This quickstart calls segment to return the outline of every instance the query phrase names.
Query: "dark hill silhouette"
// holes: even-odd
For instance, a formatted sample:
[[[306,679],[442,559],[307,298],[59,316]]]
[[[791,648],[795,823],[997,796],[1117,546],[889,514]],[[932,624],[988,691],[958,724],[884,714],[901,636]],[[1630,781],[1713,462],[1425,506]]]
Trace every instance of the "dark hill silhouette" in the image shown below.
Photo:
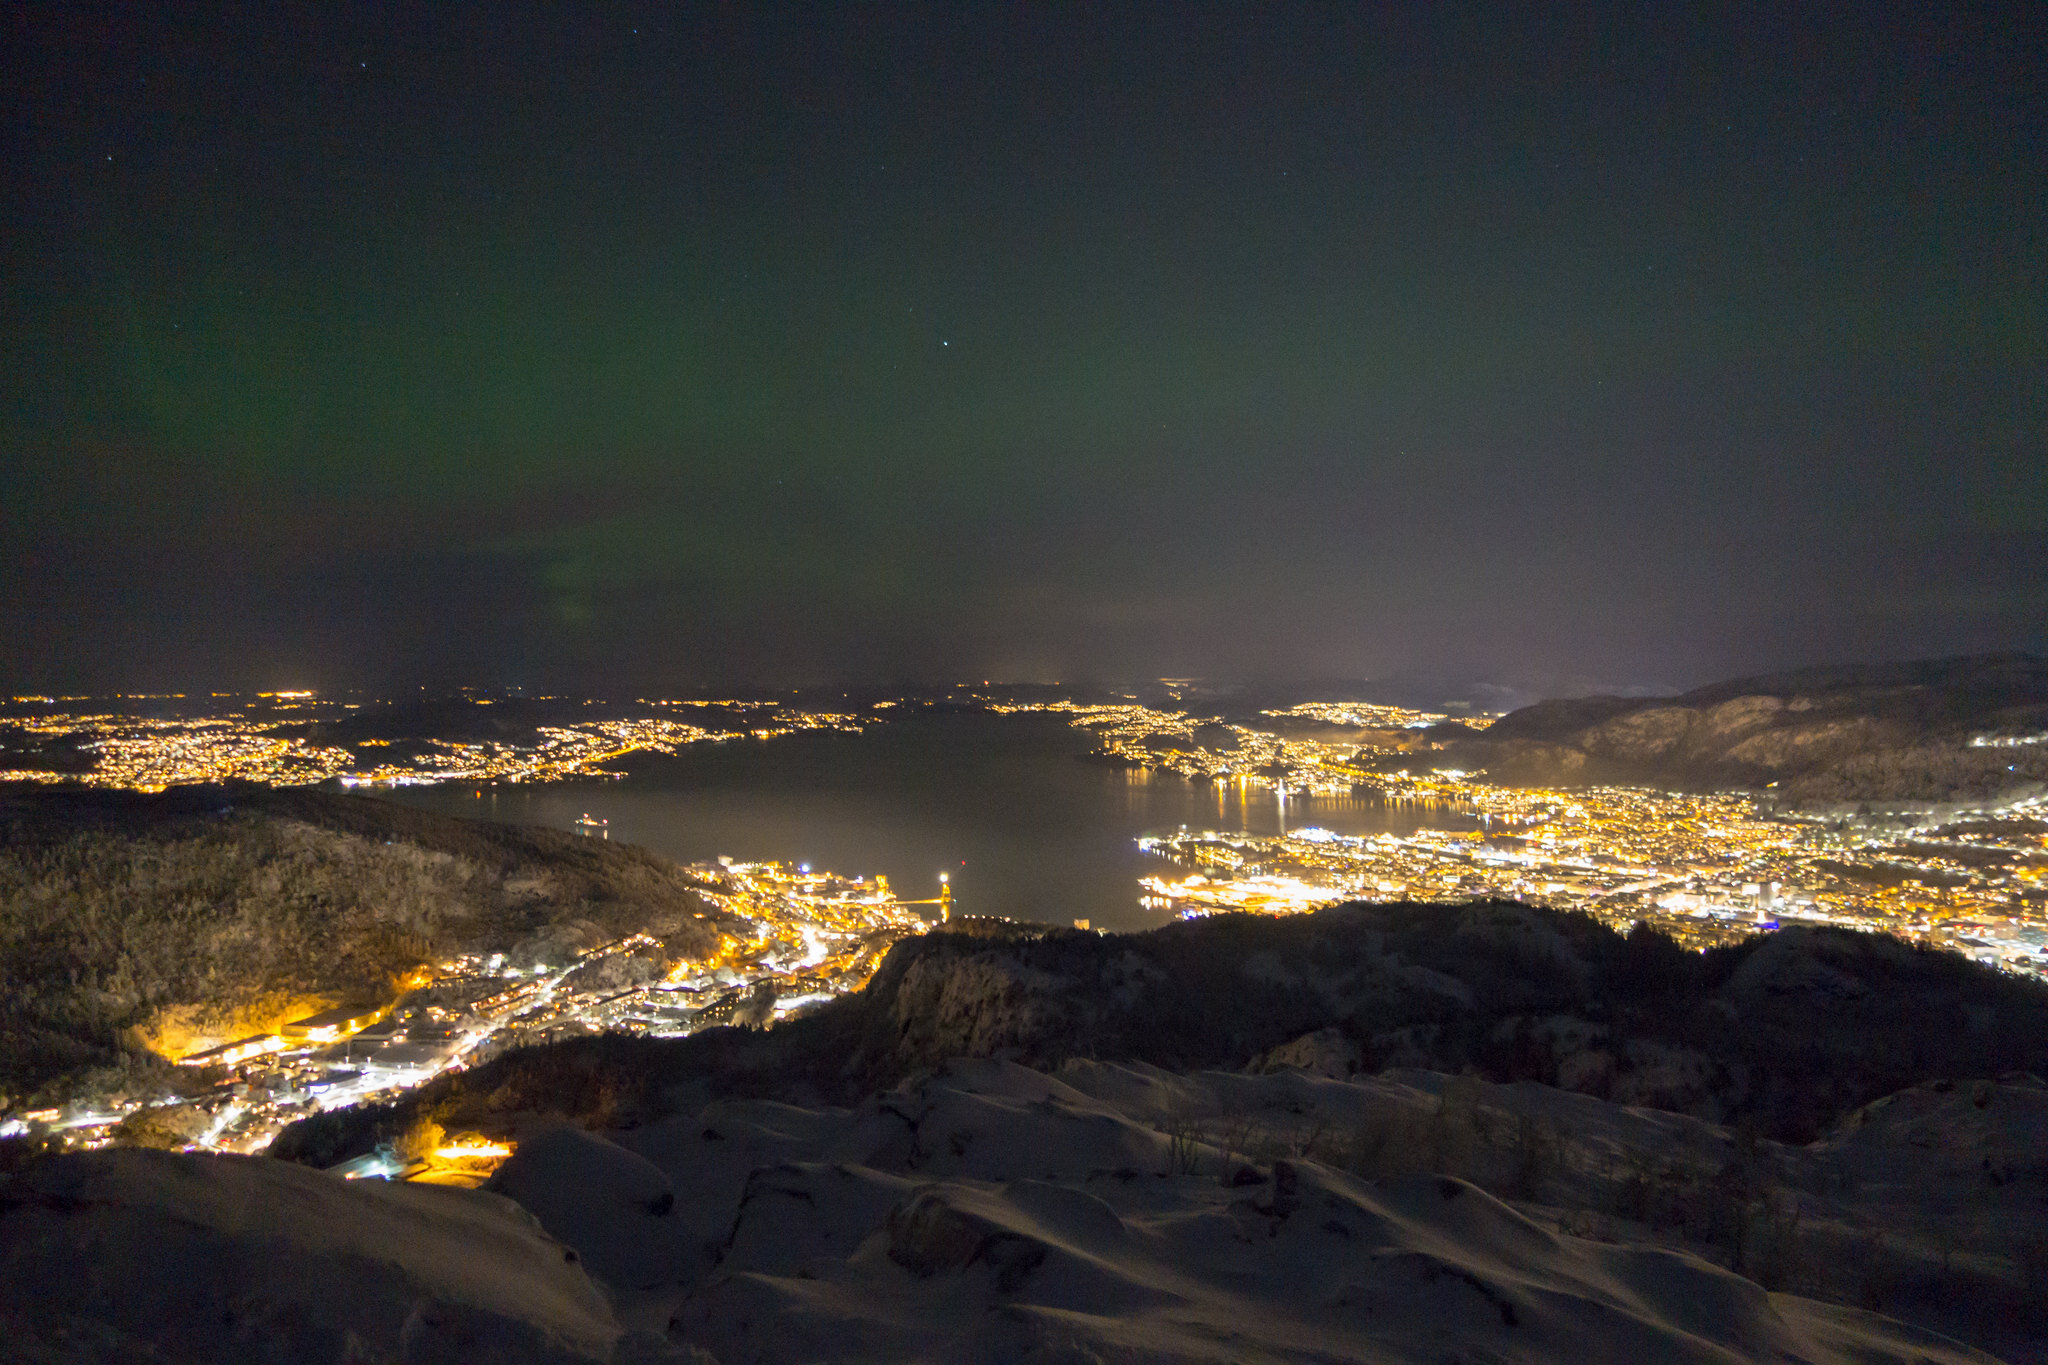
[[[509,698],[487,701],[465,698],[434,698],[369,708],[338,719],[318,721],[308,729],[308,737],[317,743],[356,744],[365,741],[442,740],[532,743],[538,736],[538,728],[588,718],[588,711],[576,703]]]
[[[2048,731],[2048,660],[2022,653],[1886,664],[1823,667],[1722,682],[1667,698],[1594,697],[1540,702],[1504,716],[1477,738],[1456,740],[1429,756],[1438,766],[1485,770],[1493,780],[1522,784],[1648,783],[1676,788],[1769,787],[1789,803],[1830,804],[1874,801],[1965,804],[2008,798],[2048,786],[2048,745],[1974,746],[1976,738],[2016,737]]]
[[[1121,937],[1065,931],[995,940],[937,933],[900,943],[865,990],[766,1032],[722,1028],[672,1042],[608,1036],[519,1052],[425,1087],[394,1110],[327,1114],[287,1129],[272,1154],[324,1164],[361,1152],[423,1114],[456,1128],[511,1111],[553,1112],[595,1127],[629,1126],[729,1095],[844,1104],[958,1057],[996,1057],[1049,1068],[1071,1058],[1145,1062],[1172,1070],[1242,1066],[1283,1043],[1329,1028],[1349,1039],[1366,1071],[1395,1065],[1477,1073],[1496,1081],[1534,1080],[1615,1100],[1752,1125],[1771,1137],[1804,1143],[1862,1104],[1932,1078],[2048,1070],[2048,988],[1884,936],[1795,928],[1697,956],[1644,928],[1623,936],[1585,916],[1497,901],[1459,906],[1353,904],[1299,917],[1221,916]]]

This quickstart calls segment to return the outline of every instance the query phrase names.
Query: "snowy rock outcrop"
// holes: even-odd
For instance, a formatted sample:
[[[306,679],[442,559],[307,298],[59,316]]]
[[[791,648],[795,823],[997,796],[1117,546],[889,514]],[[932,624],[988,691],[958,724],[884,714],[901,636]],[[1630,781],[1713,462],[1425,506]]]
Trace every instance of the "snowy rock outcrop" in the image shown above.
[[[439,1187],[353,1182],[269,1159],[203,1156],[130,1149],[68,1155],[47,1160],[0,1187],[0,1334],[7,1359],[277,1362],[281,1365],[374,1361],[561,1364],[610,1361],[622,1332],[605,1298],[568,1251],[504,1198]]]
[[[533,1215],[548,1234],[577,1249],[589,1273],[609,1283],[630,1287],[674,1281],[695,1265],[699,1250],[675,1215],[676,1194],[668,1176],[644,1158],[601,1137],[565,1124],[555,1124],[521,1138],[517,1152],[494,1173],[484,1189],[509,1197]]]
[[[1886,1229],[1888,1283],[1916,1273],[1940,1302],[1906,1285],[1901,1311],[2006,1349],[1991,1314],[2027,1311],[2023,1277],[1998,1258],[2033,1234],[2048,1108],[2032,1079],[1925,1087],[1871,1107],[1812,1147],[1786,1147],[1680,1114],[1633,1108],[1543,1086],[1413,1070],[1337,1079],[1305,1069],[1189,1072],[1076,1059],[1049,1073],[1002,1061],[958,1061],[847,1108],[728,1099],[630,1131],[530,1130],[486,1191],[355,1182],[271,1160],[114,1151],[56,1158],[0,1185],[0,1360],[64,1360],[767,1365],[771,1362],[1511,1361],[1983,1365],[1994,1358],[1923,1327],[1852,1307],[1863,1291],[1840,1278],[1874,1225]],[[1979,1226],[1965,1240],[1956,1213],[1975,1208]]]
[[[1528,1177],[1534,1192],[1583,1203],[1607,1155],[1627,1149],[1693,1153],[1706,1176],[1743,1156],[1739,1141],[1714,1125],[1534,1086],[1494,1087],[1423,1071],[1337,1081],[1291,1065],[1264,1075],[1074,1061],[1051,1074],[1004,1062],[959,1062],[846,1110],[727,1100],[614,1138],[670,1177],[680,1226],[702,1241],[702,1267],[664,1288],[613,1286],[623,1317],[730,1365],[784,1361],[1627,1361],[1984,1362],[1993,1358],[1913,1325],[1768,1289],[1700,1255],[1655,1239],[1573,1236],[1432,1165],[1453,1167],[1497,1187],[1514,1184],[1530,1157],[1529,1131],[1575,1134],[1570,1161],[1551,1136],[1534,1144],[1549,1164]],[[572,1165],[553,1166],[557,1202],[609,1199],[600,1161],[583,1184]],[[1803,1158],[1774,1148],[1755,1159],[1791,1167]]]
[[[1054,1076],[1000,1063],[965,1063],[857,1109],[820,1115],[809,1155],[758,1169],[745,1184],[715,1266],[675,1296],[668,1332],[732,1365],[785,1361],[1636,1361],[1985,1362],[1990,1356],[1874,1314],[1776,1293],[1684,1250],[1589,1241],[1543,1226],[1464,1179],[1417,1173],[1369,1179],[1321,1160],[1271,1156],[1275,1139],[1317,1150],[1305,1127],[1275,1128],[1320,1112],[1346,1125],[1428,1120],[1441,1100],[1403,1081],[1331,1082],[1292,1068],[1266,1077],[1212,1073],[1190,1078],[1143,1068],[1076,1062]],[[738,1150],[758,1122],[784,1158],[791,1126],[778,1106],[727,1106],[690,1141],[682,1121],[625,1140],[663,1154],[687,1200],[693,1149]],[[732,1180],[721,1174],[700,1189],[707,1200]],[[1614,1111],[1597,1101],[1561,1095],[1564,1102]]]
[[[1256,1074],[1267,1074],[1287,1068],[1296,1068],[1318,1076],[1334,1079],[1346,1079],[1363,1069],[1362,1052],[1357,1042],[1336,1029],[1328,1028],[1307,1034],[1271,1050],[1255,1060],[1247,1069]]]
[[[1222,915],[1121,937],[1057,930],[991,936],[936,932],[897,942],[865,989],[765,1030],[708,1029],[674,1041],[608,1035],[504,1055],[405,1100],[456,1126],[487,1127],[504,1112],[550,1113],[592,1127],[644,1126],[727,1095],[849,1105],[959,1057],[997,1057],[1047,1069],[1074,1058],[1134,1059],[1176,1071],[1286,1064],[1343,1075],[1408,1067],[1554,1085],[1621,1102],[1656,1105],[1721,1123],[1746,1123],[1777,1140],[1811,1141],[1857,1107],[1935,1077],[2042,1069],[2048,1054],[2048,990],[1952,954],[1923,952],[1879,935],[1798,926],[1702,956],[1643,929],[1624,937],[1586,917],[1506,901],[1459,905],[1352,904],[1294,917]],[[283,1134],[274,1154],[326,1164],[374,1149],[383,1119],[368,1110],[315,1114]]]

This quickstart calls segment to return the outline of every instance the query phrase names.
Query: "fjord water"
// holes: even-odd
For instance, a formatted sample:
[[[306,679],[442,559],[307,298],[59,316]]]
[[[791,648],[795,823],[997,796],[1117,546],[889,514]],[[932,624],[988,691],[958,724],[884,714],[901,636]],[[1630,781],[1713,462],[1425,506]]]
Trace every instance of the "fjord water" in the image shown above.
[[[1164,923],[1170,913],[1141,905],[1139,878],[1169,868],[1163,860],[1140,851],[1136,839],[1185,827],[1270,834],[1314,825],[1348,834],[1473,827],[1476,821],[1457,809],[1352,797],[1286,797],[1248,783],[1206,783],[1086,761],[1092,738],[1051,715],[914,714],[855,734],[827,732],[699,745],[676,757],[634,755],[624,779],[539,785],[449,785],[400,789],[391,799],[450,814],[571,829],[582,814],[608,821],[608,836],[686,863],[726,855],[741,860],[782,860],[855,875],[883,874],[905,900],[937,896],[939,873],[951,875],[956,914],[989,914],[1056,924],[1087,917],[1096,927],[1128,931]]]

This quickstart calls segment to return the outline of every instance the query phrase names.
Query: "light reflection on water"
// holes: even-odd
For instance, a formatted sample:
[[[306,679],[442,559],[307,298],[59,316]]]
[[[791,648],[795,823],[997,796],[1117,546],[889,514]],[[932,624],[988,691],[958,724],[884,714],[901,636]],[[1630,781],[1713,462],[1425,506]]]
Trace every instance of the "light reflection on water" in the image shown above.
[[[1191,828],[1274,834],[1314,825],[1349,835],[1477,826],[1468,812],[1441,803],[1287,794],[1251,783],[1191,783],[1177,776],[1083,761],[1090,739],[1052,716],[919,715],[856,735],[824,733],[704,746],[674,758],[639,758],[624,781],[490,787],[453,786],[401,789],[391,799],[448,813],[571,829],[582,813],[608,821],[609,836],[685,862],[727,855],[744,860],[782,860],[863,875],[882,873],[906,900],[936,895],[939,872],[951,874],[957,912],[1064,923],[1083,916],[1101,928],[1132,929],[1163,923],[1168,913],[1140,905],[1138,879],[1163,865],[1135,848],[1136,837]]]

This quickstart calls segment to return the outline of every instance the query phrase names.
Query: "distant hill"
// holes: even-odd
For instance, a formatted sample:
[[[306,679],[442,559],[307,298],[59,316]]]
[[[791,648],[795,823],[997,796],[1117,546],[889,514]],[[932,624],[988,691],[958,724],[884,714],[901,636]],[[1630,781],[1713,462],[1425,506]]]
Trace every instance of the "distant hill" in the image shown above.
[[[344,717],[316,722],[306,728],[307,739],[317,743],[351,745],[370,742],[419,741],[433,740],[527,744],[537,741],[540,726],[567,724],[590,717],[589,710],[573,702],[512,698],[489,700],[459,697],[423,699],[359,710]]]
[[[1677,788],[1770,788],[1790,803],[1847,804],[1874,801],[1970,803],[2015,796],[2048,787],[2048,744],[1974,745],[1972,740],[2036,736],[2048,731],[2048,659],[2022,653],[1888,664],[1826,667],[1727,681],[1668,698],[1595,697],[1545,701],[1511,712],[1474,739],[1453,739],[1427,757],[1435,766],[1484,771],[1494,780],[1518,784],[1648,783]]]
[[[576,837],[567,831],[454,819],[362,796],[241,785],[177,788],[155,796],[94,790],[16,789],[0,793],[0,1092],[20,1099],[95,1071],[143,1064],[142,1040],[230,1030],[267,1006],[310,997],[387,996],[395,978],[438,957],[469,948],[555,953],[638,930],[653,933],[677,956],[708,952],[716,935],[694,880],[677,865],[637,847]]]

